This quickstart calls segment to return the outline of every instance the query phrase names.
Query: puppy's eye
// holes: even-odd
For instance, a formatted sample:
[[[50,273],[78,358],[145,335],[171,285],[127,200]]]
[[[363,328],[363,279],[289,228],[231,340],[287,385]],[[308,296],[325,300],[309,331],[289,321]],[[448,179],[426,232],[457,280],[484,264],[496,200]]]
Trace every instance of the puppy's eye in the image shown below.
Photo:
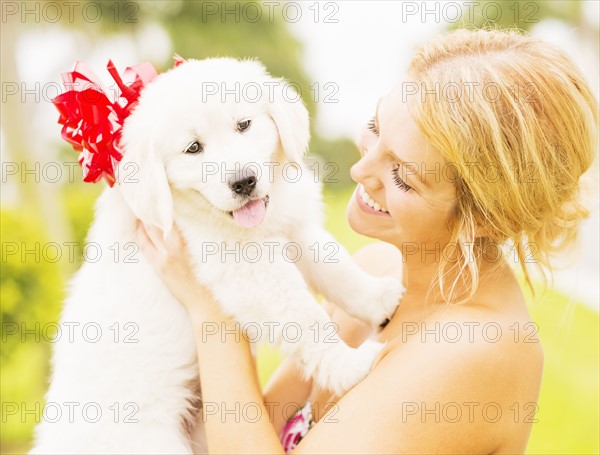
[[[184,153],[193,154],[199,153],[203,151],[203,145],[198,142],[199,141],[195,141],[191,143],[185,148]]]
[[[251,124],[251,120],[249,119],[244,119],[246,120],[239,121],[237,124],[237,129],[239,132],[243,132],[247,130],[250,126]]]

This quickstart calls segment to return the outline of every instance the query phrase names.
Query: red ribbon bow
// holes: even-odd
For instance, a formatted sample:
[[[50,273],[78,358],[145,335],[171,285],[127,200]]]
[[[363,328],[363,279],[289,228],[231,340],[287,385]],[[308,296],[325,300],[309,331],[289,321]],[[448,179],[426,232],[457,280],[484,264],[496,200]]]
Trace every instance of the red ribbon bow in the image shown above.
[[[157,76],[157,72],[149,62],[126,68],[122,78],[110,60],[107,65],[108,70],[120,90],[117,101],[112,102],[96,76],[85,64],[77,61],[72,72],[63,73],[63,83],[68,91],[56,97],[52,101],[60,113],[58,123],[63,125],[62,136],[80,155],[78,161],[82,168],[84,181],[95,183],[103,177],[112,188],[115,181],[115,167],[122,157],[122,153],[119,143],[124,122],[136,105],[142,89]],[[122,79],[131,80],[127,86]]]

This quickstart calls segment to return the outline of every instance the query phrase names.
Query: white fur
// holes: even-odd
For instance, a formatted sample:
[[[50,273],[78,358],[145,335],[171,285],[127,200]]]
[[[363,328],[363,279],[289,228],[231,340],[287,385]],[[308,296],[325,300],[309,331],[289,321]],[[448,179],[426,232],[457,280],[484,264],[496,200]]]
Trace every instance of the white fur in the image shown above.
[[[84,264],[73,280],[60,322],[97,323],[104,332],[99,342],[91,343],[77,337],[73,343],[63,336],[54,346],[52,377],[46,401],[61,404],[77,401],[79,411],[86,403],[98,403],[103,418],[92,424],[75,411],[72,423],[66,417],[53,424],[45,420],[36,428],[36,442],[32,453],[206,453],[204,444],[191,448],[189,429],[199,406],[198,369],[192,329],[184,308],[176,301],[140,253],[133,255],[136,217],[168,231],[174,222],[181,229],[196,267],[198,279],[210,288],[217,299],[241,324],[258,323],[263,340],[272,337],[284,354],[295,357],[303,373],[339,394],[365,377],[382,345],[369,340],[357,349],[349,348],[333,331],[326,313],[315,300],[307,285],[375,327],[393,314],[404,289],[395,279],[372,277],[362,272],[345,252],[322,227],[320,187],[302,161],[309,140],[308,115],[302,101],[292,102],[281,96],[282,80],[270,100],[267,82],[275,82],[258,62],[222,58],[191,61],[161,75],[143,91],[138,107],[126,122],[123,135],[125,154],[119,168],[120,185],[106,189],[97,202],[95,221],[87,238],[103,251],[101,260]],[[228,213],[244,204],[229,188],[224,170],[254,162],[263,170],[255,191],[258,196],[270,195],[265,220],[251,230],[237,225]],[[229,88],[254,83],[265,89],[256,103],[230,94],[223,102],[220,93],[208,97],[205,90],[224,83]],[[223,246],[232,251],[236,244],[241,248],[254,241],[262,255],[253,263],[231,253],[222,258]],[[303,178],[293,184],[282,177],[282,164],[296,162]],[[291,241],[298,244],[303,257],[296,263],[286,261],[284,252]],[[181,152],[196,138],[205,144],[204,152],[192,155]],[[251,117],[252,125],[244,134],[236,131],[236,121]],[[205,163],[214,163],[223,168],[210,176]],[[219,245],[219,253],[207,255],[206,244]],[[135,331],[136,343],[125,343],[123,337]],[[295,330],[281,331],[294,324],[301,329],[297,342]],[[278,163],[270,180],[267,163]],[[114,324],[122,331],[115,343]],[[217,371],[213,374],[235,374],[235,371]],[[330,254],[336,262],[323,261]],[[126,423],[127,415],[138,423]],[[115,262],[116,243],[120,254]],[[314,260],[319,248],[319,261]]]

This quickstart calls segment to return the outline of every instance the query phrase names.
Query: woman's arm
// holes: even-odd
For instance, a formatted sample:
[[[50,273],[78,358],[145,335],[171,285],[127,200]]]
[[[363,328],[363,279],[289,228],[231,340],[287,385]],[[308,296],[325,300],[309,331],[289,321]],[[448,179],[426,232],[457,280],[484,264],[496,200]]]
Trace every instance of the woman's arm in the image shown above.
[[[210,403],[217,412],[205,413],[204,417],[209,453],[266,453],[273,454],[284,453],[278,437],[271,423],[268,411],[264,403],[248,341],[241,333],[239,325],[221,312],[213,301],[206,307],[211,307],[197,313],[196,321],[204,321],[200,326],[196,325],[196,343],[199,361],[201,361],[200,376],[204,406]],[[207,321],[217,324],[218,332],[208,336],[202,329],[202,325]],[[193,305],[194,297],[190,295],[189,303]]]
[[[157,228],[145,228],[140,224],[138,228],[138,237],[141,249],[178,300],[187,308],[194,327],[197,351],[200,364],[200,378],[204,408],[212,410],[203,414],[209,453],[258,453],[283,454],[284,450],[272,425],[261,392],[248,340],[241,332],[239,324],[223,312],[206,288],[195,281],[183,240],[176,228],[165,241]]]
[[[288,419],[308,400],[312,387],[312,380],[304,380],[292,359],[285,359],[279,366],[270,378],[264,389],[263,396],[263,400],[265,404],[270,412],[270,418],[274,429],[278,435]]]
[[[292,415],[294,411],[300,407],[309,399],[323,396],[323,391],[313,387],[312,381],[302,379],[292,360],[288,358],[279,366],[266,385],[264,392],[264,399],[266,404],[273,403],[278,404],[281,411],[285,406],[287,413],[275,412],[272,418],[275,430],[279,434],[285,423]],[[379,243],[374,243],[363,247],[353,254],[353,260],[368,273],[377,276],[391,276],[402,268],[402,258],[396,248],[390,245]],[[357,347],[371,335],[372,329],[362,321],[349,315],[339,306],[324,299],[322,305],[337,328],[337,333],[341,339],[351,347]],[[313,408],[317,407],[318,415],[321,415],[326,403],[313,403]],[[297,404],[296,409],[289,404]],[[383,262],[380,258],[387,258]]]
[[[278,435],[287,421],[311,396],[322,396],[322,391],[314,389],[312,380],[304,380],[292,359],[285,359],[273,374],[264,389],[264,401],[268,408],[273,411],[271,419]],[[338,336],[351,347],[357,347],[366,339],[371,332],[370,328],[361,321],[350,316],[338,306],[324,300],[322,304],[332,321],[338,328]],[[325,403],[313,403],[313,406],[323,406]],[[357,263],[363,267],[359,257]]]

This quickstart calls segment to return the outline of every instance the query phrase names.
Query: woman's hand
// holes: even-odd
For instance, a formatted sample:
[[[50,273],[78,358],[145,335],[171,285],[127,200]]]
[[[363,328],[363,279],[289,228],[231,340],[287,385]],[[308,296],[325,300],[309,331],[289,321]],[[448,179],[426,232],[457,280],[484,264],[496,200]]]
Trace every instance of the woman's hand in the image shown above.
[[[137,238],[140,248],[145,256],[174,296],[186,307],[193,321],[213,321],[221,319],[227,319],[217,302],[215,302],[209,290],[198,282],[193,271],[193,265],[183,238],[175,225],[166,239],[161,230],[153,226],[146,226],[138,219],[137,226]]]

